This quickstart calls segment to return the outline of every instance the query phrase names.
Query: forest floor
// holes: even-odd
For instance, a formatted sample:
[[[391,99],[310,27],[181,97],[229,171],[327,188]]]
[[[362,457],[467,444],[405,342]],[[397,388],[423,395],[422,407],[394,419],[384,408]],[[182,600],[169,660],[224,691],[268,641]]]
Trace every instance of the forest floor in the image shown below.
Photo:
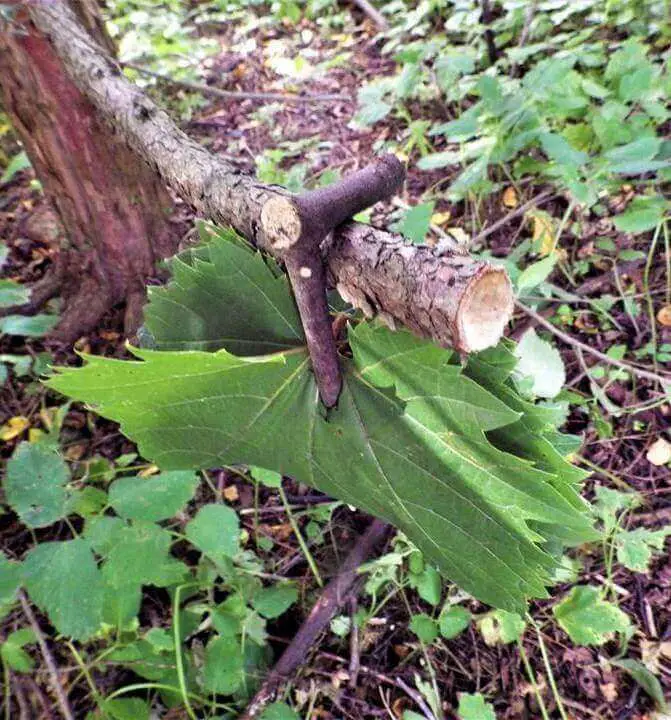
[[[573,403],[564,430],[584,437],[579,462],[593,472],[586,485],[585,496],[593,500],[597,486],[636,492],[640,502],[617,519],[624,530],[666,528],[671,522],[671,474],[668,464],[653,464],[648,454],[654,442],[669,435],[671,404],[653,381],[608,366],[566,340],[565,334],[610,357],[619,358],[653,372],[670,368],[668,352],[653,359],[642,351],[653,341],[659,349],[671,342],[671,319],[656,320],[670,298],[668,242],[651,249],[651,235],[620,232],[607,216],[582,212],[549,180],[532,175],[520,182],[504,179],[492,190],[470,200],[451,201],[443,190],[462,168],[449,166],[426,171],[416,168],[417,148],[409,145],[408,116],[432,124],[454,119],[446,104],[409,97],[400,110],[365,128],[352,122],[359,109],[356,96],[366,82],[395,75],[398,67],[370,20],[348,9],[332,27],[308,18],[261,23],[243,34],[234,22],[203,24],[197,33],[219,46],[201,67],[200,82],[241,93],[299,88],[301,95],[340,94],[343,100],[261,103],[253,98],[221,99],[193,93],[173,84],[151,85],[151,91],[182,115],[182,128],[213,151],[267,181],[299,189],[362,168],[387,146],[409,159],[408,177],[398,202],[377,205],[369,221],[383,228],[401,220],[408,208],[431,201],[431,225],[471,240],[476,251],[501,259],[540,232],[528,210],[543,210],[551,219],[563,257],[547,280],[556,291],[537,298],[536,311],[560,331],[554,335],[520,311],[508,333],[517,340],[531,327],[552,340],[561,352]],[[657,551],[641,573],[628,568],[604,546],[575,548],[565,580],[552,589],[550,599],[531,604],[529,623],[519,643],[488,632],[476,621],[455,637],[424,643],[408,628],[412,615],[435,614],[436,608],[407,585],[399,584],[364,626],[349,632],[358,611],[371,606],[372,596],[362,589],[339,609],[337,623],[320,637],[286,687],[286,699],[305,719],[430,717],[430,706],[418,677],[438,689],[445,717],[454,718],[460,693],[480,693],[493,706],[497,719],[556,718],[623,720],[663,717],[646,682],[610,660],[633,658],[657,680],[664,695],[671,699],[671,555]],[[260,516],[262,532],[274,542],[263,560],[271,573],[293,579],[300,591],[293,610],[268,624],[269,644],[277,657],[307,617],[320,591],[291,523],[298,521],[324,580],[331,577],[369,519],[343,505],[331,510],[323,497],[290,480],[284,486],[296,515],[290,519],[276,491],[265,489],[259,494],[236,474],[222,468],[209,475],[252,533],[252,518]],[[76,404],[63,409],[62,398],[44,388],[33,376],[10,370],[0,393],[3,459],[9,458],[19,443],[59,422],[62,456],[76,469],[101,460],[110,466],[136,450],[115,425]],[[2,269],[3,277],[29,284],[44,275],[57,251],[62,233],[29,167],[1,186],[0,233],[8,250]],[[51,633],[47,617],[37,614],[77,719],[97,708],[95,690],[104,696],[139,679],[123,662],[106,666],[95,660],[105,641],[90,642],[81,652],[88,660],[73,661],[72,644]],[[576,585],[609,586],[611,598],[632,622],[631,634],[596,646],[574,643],[553,619],[552,608]],[[37,666],[29,673],[6,671],[5,688],[13,698],[9,717],[55,717],[49,671],[38,647],[30,651]],[[0,515],[0,545],[8,558],[20,559],[34,543],[65,537],[67,524],[29,531],[8,507]],[[5,334],[0,339],[1,356],[29,356],[37,363],[78,363],[72,347],[57,347],[41,339]],[[77,351],[124,358],[121,308],[75,345]],[[146,587],[138,626],[143,629],[169,626],[173,602],[165,590]],[[27,623],[19,605],[1,620],[0,641]],[[624,185],[610,200],[610,209],[627,206],[635,190]],[[192,244],[190,214],[179,209],[184,246]],[[468,598],[462,604],[476,617],[486,615],[487,607]],[[179,704],[160,717],[189,717]]]

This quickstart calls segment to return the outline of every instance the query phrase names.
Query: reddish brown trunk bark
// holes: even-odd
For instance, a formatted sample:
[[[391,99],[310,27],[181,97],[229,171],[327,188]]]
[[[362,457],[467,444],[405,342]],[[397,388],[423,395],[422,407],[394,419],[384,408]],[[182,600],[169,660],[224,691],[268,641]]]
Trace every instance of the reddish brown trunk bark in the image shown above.
[[[169,222],[171,200],[157,176],[97,114],[94,108],[71,81],[49,41],[35,29],[25,11],[19,10],[11,22],[0,29],[0,76],[4,105],[21,139],[47,195],[54,204],[67,234],[57,265],[66,310],[54,334],[59,339],[71,341],[92,328],[110,307],[121,302],[127,302],[127,326],[135,325],[146,279],[154,273],[156,261],[174,252],[176,241]],[[70,0],[70,5],[98,42],[109,48],[113,46],[105,31],[95,0]]]

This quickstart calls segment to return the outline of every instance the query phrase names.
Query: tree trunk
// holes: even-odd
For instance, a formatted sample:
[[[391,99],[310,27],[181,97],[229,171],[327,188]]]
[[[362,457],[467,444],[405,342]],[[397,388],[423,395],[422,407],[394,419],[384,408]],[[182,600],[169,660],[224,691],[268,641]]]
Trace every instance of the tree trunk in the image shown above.
[[[47,195],[58,212],[67,236],[52,273],[33,294],[33,306],[43,302],[60,289],[65,303],[64,313],[53,334],[56,339],[71,341],[93,328],[108,309],[119,303],[126,302],[126,330],[133,331],[140,317],[146,279],[154,273],[156,261],[173,253],[177,242],[168,219],[172,203],[160,179],[105,122],[72,81],[50,41],[35,28],[26,9],[18,5],[11,21],[0,29],[0,73],[4,106],[21,139]],[[115,49],[106,31],[95,0],[68,0],[70,7],[97,42],[111,52]]]

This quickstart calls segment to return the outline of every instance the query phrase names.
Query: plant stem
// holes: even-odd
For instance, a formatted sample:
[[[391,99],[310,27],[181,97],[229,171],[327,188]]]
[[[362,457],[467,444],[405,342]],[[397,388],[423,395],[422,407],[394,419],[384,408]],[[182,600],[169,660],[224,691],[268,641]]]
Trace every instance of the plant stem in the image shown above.
[[[198,720],[189,699],[189,694],[186,687],[182,651],[182,645],[180,635],[180,598],[182,589],[187,585],[180,585],[176,587],[173,604],[173,633],[175,648],[176,669],[177,673],[180,693],[185,706],[186,711],[191,720]]]
[[[300,530],[293,515],[290,504],[288,502],[286,495],[281,484],[278,488],[281,500],[286,511],[290,524],[313,575],[320,588],[324,587],[323,581],[316,563]]]
[[[561,697],[558,690],[543,638],[539,628],[532,616],[527,612],[527,621],[533,626],[537,636],[547,676],[562,720],[569,720],[566,714]]]
[[[549,715],[538,686],[527,656],[526,651],[525,651],[521,640],[518,640],[518,646],[521,658],[531,685],[537,699],[543,720],[550,720]]]

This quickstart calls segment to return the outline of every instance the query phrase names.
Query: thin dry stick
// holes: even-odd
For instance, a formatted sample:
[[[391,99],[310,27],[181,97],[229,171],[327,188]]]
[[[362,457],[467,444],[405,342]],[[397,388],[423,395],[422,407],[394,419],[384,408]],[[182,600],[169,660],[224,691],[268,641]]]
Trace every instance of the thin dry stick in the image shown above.
[[[473,238],[470,244],[472,245],[482,240],[520,215],[524,214],[529,209],[538,205],[543,204],[555,196],[554,191],[545,191],[516,208],[502,218],[486,228]]]
[[[385,17],[367,0],[352,0],[353,4],[355,5],[378,26],[379,29],[383,31],[388,29],[389,25]]]
[[[579,348],[597,358],[602,362],[618,367],[628,372],[641,378],[647,379],[660,384],[664,387],[671,385],[671,375],[661,374],[657,374],[647,371],[629,363],[612,358],[601,352],[595,349],[566,333],[556,327],[537,312],[517,301],[514,301],[517,307],[530,317],[534,319],[536,323],[544,327],[568,345]]]
[[[52,655],[47,645],[45,638],[32,610],[29,602],[24,592],[21,589],[18,594],[19,600],[25,615],[35,634],[43,658],[48,670],[52,686],[58,701],[63,717],[67,720],[74,720],[74,716],[71,709],[67,698],[60,681],[57,667]]]
[[[328,584],[310,613],[282,655],[272,671],[271,671],[239,720],[251,720],[258,717],[266,705],[272,701],[283,684],[306,659],[309,650],[350,594],[357,579],[357,570],[389,532],[390,525],[376,518],[359,539],[343,563],[338,573]]]
[[[344,95],[336,94],[298,95],[271,92],[237,91],[224,90],[204,84],[175,79],[163,74],[152,71],[138,64],[124,61],[121,66],[133,69],[142,74],[156,79],[164,83],[183,87],[190,90],[215,97],[229,99],[252,100],[267,102],[287,102],[291,103],[330,102],[344,101],[351,102],[352,98]]]

